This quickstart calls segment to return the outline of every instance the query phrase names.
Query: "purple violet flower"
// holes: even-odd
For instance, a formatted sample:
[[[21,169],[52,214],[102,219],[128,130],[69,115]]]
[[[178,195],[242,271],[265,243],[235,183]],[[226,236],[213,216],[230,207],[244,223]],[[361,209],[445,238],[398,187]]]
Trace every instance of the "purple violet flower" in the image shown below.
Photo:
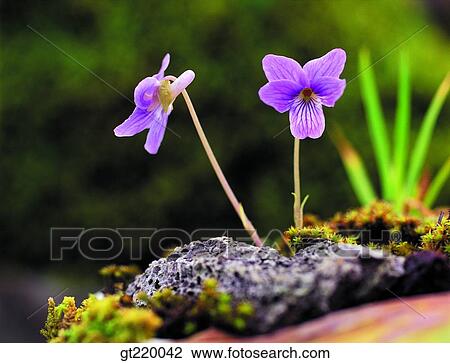
[[[175,99],[194,79],[195,75],[191,69],[184,72],[172,83],[168,80],[164,78],[164,72],[167,68],[170,62],[170,55],[166,54],[162,61],[161,67],[158,73],[139,82],[134,91],[134,102],[136,107],[128,119],[114,129],[115,135],[119,137],[127,137],[135,135],[148,128],[148,134],[144,148],[151,154],[157,153],[163,138],[169,116],[173,109],[172,105]]]
[[[318,138],[323,134],[325,127],[325,120],[322,106],[333,107],[335,103],[342,95],[347,82],[339,77],[343,70],[346,60],[346,54],[344,50],[338,48],[331,51],[320,58],[309,61],[303,67],[296,61],[287,57],[270,54],[265,56],[262,61],[263,69],[269,82],[259,90],[259,97],[266,104],[272,107],[278,112],[283,113],[289,110],[290,127],[292,135],[296,138],[303,139],[308,137],[313,138]]]

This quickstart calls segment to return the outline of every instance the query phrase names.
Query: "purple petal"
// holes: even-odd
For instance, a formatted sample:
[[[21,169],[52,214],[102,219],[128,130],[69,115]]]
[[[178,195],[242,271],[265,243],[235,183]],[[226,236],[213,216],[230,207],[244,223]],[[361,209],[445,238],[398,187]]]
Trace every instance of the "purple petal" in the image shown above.
[[[140,132],[149,127],[151,116],[152,115],[148,112],[136,107],[135,109],[128,119],[114,129],[115,136],[120,137],[124,137],[133,136]]]
[[[325,127],[325,121],[321,103],[312,100],[305,102],[304,100],[300,100],[294,104],[290,111],[289,117],[290,119],[290,127],[292,135],[297,138],[302,139],[309,137],[314,139],[318,138],[323,134]]]
[[[164,73],[167,68],[168,68],[170,61],[170,54],[168,53],[164,56],[159,72],[154,76],[159,80],[160,80],[164,77]]]
[[[330,77],[321,77],[315,79],[312,85],[313,92],[318,96],[322,104],[328,107],[334,107],[335,103],[342,95],[346,86],[346,81],[338,78]]]
[[[338,48],[332,50],[320,58],[311,60],[304,65],[304,70],[308,76],[311,81],[319,77],[334,77],[338,78],[342,72],[344,68],[346,60],[346,55],[345,50]]]
[[[303,87],[292,81],[288,80],[279,80],[270,82],[265,85],[261,87],[258,93],[261,101],[268,105],[272,107],[277,111],[283,113],[290,109],[295,99],[299,94]]]
[[[159,86],[159,81],[154,77],[148,77],[139,82],[139,83],[136,87],[134,93],[134,101],[136,106],[146,111],[151,105],[157,101],[157,96],[156,92]]]
[[[149,130],[144,148],[151,154],[156,154],[158,151],[160,146],[163,139],[166,128],[169,115],[173,107],[171,107],[168,112],[164,112],[163,107],[157,107],[152,113],[152,118],[150,123]]]
[[[304,87],[309,87],[309,81],[305,72],[302,68],[299,63],[292,59],[287,57],[270,54],[264,57],[262,61],[263,69],[267,78],[269,82],[279,80],[290,80],[300,84]]]
[[[171,93],[173,98],[175,99],[184,89],[188,87],[195,77],[195,73],[191,70],[188,70],[184,72],[171,84]]]

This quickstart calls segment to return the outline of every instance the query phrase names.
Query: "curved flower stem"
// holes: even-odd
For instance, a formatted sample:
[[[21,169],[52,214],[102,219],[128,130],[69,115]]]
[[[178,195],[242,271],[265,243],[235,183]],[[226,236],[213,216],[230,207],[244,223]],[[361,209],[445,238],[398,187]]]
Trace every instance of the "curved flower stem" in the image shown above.
[[[212,150],[201,125],[191,100],[186,90],[182,90],[182,94],[193,121],[194,125],[210,162],[226,194],[236,212],[241,220],[244,227],[256,246],[262,246],[261,240],[256,230],[251,222],[245,214],[243,206],[237,199],[222,171]],[[174,80],[170,75],[167,79]]]
[[[300,139],[294,137],[294,160],[293,164],[294,182],[294,204],[293,208],[294,212],[294,220],[296,228],[303,228],[303,208],[301,199],[300,176]]]

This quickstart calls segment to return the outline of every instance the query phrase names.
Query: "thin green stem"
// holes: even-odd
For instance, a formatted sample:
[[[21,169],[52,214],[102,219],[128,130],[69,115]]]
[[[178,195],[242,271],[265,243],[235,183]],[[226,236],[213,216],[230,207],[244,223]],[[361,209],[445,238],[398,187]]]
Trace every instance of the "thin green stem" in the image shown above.
[[[300,172],[300,139],[294,137],[294,154],[293,159],[294,187],[294,204],[293,209],[295,226],[298,228],[303,228],[303,210],[301,200]]]
[[[243,206],[237,199],[222,171],[206,137],[191,100],[186,90],[182,90],[182,94],[193,121],[195,127],[208,158],[228,198],[239,217],[245,229],[252,239],[256,246],[262,246],[261,240],[255,228],[244,212]]]

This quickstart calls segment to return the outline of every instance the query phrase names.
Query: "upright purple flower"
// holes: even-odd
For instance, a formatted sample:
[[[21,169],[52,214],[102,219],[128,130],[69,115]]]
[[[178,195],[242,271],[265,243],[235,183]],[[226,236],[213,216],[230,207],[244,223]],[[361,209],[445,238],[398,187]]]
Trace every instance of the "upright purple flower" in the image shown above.
[[[115,135],[119,137],[126,137],[133,136],[148,128],[148,134],[144,148],[151,154],[157,153],[163,138],[169,116],[173,108],[172,104],[175,99],[193,80],[195,76],[194,72],[190,70],[184,72],[172,83],[168,80],[164,78],[164,72],[167,68],[170,62],[170,55],[166,54],[162,61],[161,67],[158,73],[139,82],[134,91],[134,102],[136,107],[128,119],[114,129]]]
[[[346,59],[346,52],[341,49],[334,49],[322,57],[308,62],[302,67],[299,63],[290,58],[270,54],[265,56],[262,61],[263,69],[269,82],[259,90],[259,97],[265,103],[281,113],[289,111],[290,127],[293,136],[300,139],[309,138],[318,138],[323,134],[325,127],[325,121],[322,106],[333,107],[335,103],[342,95],[347,82],[339,77],[343,70]]]

